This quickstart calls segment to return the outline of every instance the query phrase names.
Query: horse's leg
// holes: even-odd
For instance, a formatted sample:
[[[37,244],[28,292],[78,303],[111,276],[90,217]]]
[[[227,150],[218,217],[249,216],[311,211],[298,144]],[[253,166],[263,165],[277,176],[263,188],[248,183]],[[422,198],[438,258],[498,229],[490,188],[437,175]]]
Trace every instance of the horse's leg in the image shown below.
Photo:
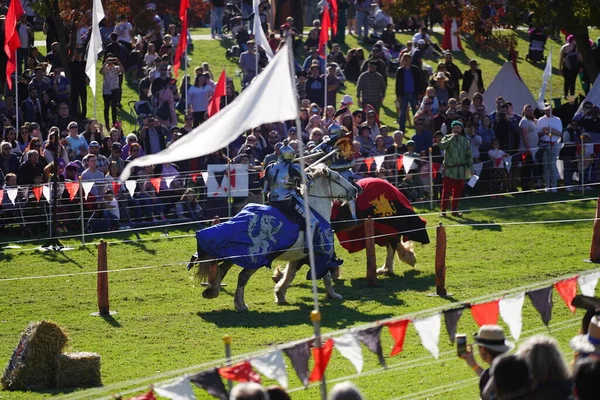
[[[236,290],[234,298],[234,306],[238,312],[245,312],[249,310],[246,304],[244,299],[244,295],[245,287],[248,282],[250,278],[257,270],[255,269],[251,269],[243,268],[238,276],[238,281]]]
[[[405,242],[401,241],[398,246],[397,251],[400,261],[404,262],[414,268],[416,264],[416,257],[414,253],[412,242]]]
[[[328,272],[323,278],[324,286],[325,284],[326,294],[328,299],[340,300],[344,297],[340,295],[335,292],[333,288],[332,279],[331,274]]]
[[[279,266],[278,266],[274,268],[274,269],[272,277],[274,283],[277,284],[283,278],[284,274],[284,273]]]
[[[220,293],[221,283],[223,279],[234,264],[230,261],[222,261],[217,267],[216,275],[208,288],[204,290],[202,294],[204,298],[212,299],[218,297]]]
[[[396,249],[398,244],[397,240],[392,238],[387,241],[386,251],[387,250],[385,265],[377,270],[377,274],[381,275],[394,276],[394,257]]]
[[[283,272],[283,276],[275,286],[274,290],[275,298],[275,302],[278,304],[286,304],[286,292],[294,278],[296,274],[299,267],[299,263],[295,261],[292,261],[288,263]]]

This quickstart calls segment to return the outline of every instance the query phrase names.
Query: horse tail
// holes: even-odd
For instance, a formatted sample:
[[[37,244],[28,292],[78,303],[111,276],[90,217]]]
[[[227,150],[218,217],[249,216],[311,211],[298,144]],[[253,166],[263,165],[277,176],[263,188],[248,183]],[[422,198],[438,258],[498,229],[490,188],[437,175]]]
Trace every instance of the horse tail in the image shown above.
[[[202,283],[206,282],[210,283],[213,281],[216,274],[217,261],[213,260],[205,260],[197,259],[195,263],[197,267],[195,274],[195,278]]]
[[[406,263],[412,267],[416,266],[416,257],[414,253],[414,246],[412,241],[407,241],[405,242],[400,238],[399,245],[397,248],[397,253],[399,260]]]

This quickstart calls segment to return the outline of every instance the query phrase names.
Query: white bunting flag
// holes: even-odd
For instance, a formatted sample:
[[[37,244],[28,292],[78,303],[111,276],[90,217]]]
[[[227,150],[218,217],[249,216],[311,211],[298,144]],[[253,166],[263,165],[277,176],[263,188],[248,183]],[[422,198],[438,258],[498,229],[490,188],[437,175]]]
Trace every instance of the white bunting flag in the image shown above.
[[[172,187],[171,186],[172,181],[173,183],[174,177],[170,176],[169,177],[165,177],[165,183],[168,188]]]
[[[88,182],[82,182],[82,186],[84,191],[86,201],[88,198],[88,196],[95,183],[96,182],[90,181],[86,181]]]
[[[204,184],[207,185],[208,179],[208,171],[201,173],[203,178]]]
[[[595,289],[597,285],[600,275],[600,273],[596,272],[591,274],[585,275],[578,277],[578,281],[580,288],[581,293],[586,296],[595,297]]]
[[[478,163],[473,165],[473,169],[475,173],[477,176],[481,175],[482,167],[483,169],[483,163]]]
[[[362,371],[364,362],[362,350],[360,343],[358,339],[354,334],[349,333],[333,339],[334,340],[335,348],[339,351],[341,355],[347,359],[353,364],[356,369],[357,373],[359,373]]]
[[[46,199],[49,204],[51,201],[51,195],[50,186],[48,185],[43,185],[42,192],[43,195]]]
[[[559,179],[562,180],[564,179],[564,164],[563,160],[557,159],[556,161],[556,165],[558,173]]]
[[[441,313],[438,313],[426,318],[413,320],[413,323],[420,337],[422,345],[432,354],[435,359],[439,359],[439,339],[441,327]]]
[[[505,157],[503,158],[505,166],[507,170],[507,173],[511,173],[510,172],[512,165],[512,158],[510,157]]]
[[[543,80],[541,89],[540,90],[538,100],[538,108],[543,111],[545,101],[546,89],[552,76],[552,48],[551,46],[547,57],[546,64],[543,74],[542,79]]]
[[[15,200],[17,196],[18,192],[18,188],[7,188],[6,191],[8,197],[11,202],[12,202],[13,206],[15,205]]]
[[[283,354],[281,350],[276,350],[268,354],[250,359],[250,364],[262,374],[269,378],[277,381],[282,387],[287,388],[288,386],[288,378],[285,363],[283,358]]]
[[[525,293],[521,293],[514,297],[508,297],[500,299],[499,304],[499,312],[504,322],[509,326],[512,338],[518,341],[522,330],[522,309],[525,297]]]
[[[383,155],[379,156],[375,156],[374,159],[376,165],[376,169],[378,173],[379,172],[382,166],[385,159],[385,156]]]
[[[259,0],[253,0],[253,9],[254,13],[253,26],[253,32],[256,44],[265,50],[265,54],[270,61],[274,55],[264,32],[262,28],[260,16],[259,6],[260,2]]]
[[[58,186],[58,197],[59,199],[63,197],[62,196],[64,192],[65,188],[65,184],[63,183],[59,183]]]
[[[479,176],[477,175],[472,175],[467,184],[468,185],[473,188],[476,184],[479,179]]]
[[[131,197],[133,198],[137,184],[136,180],[127,180],[126,182],[125,180],[125,185]]]
[[[176,382],[158,387],[154,387],[154,391],[160,396],[173,400],[195,400],[196,398],[188,378],[182,378]]]
[[[403,158],[403,165],[405,172],[409,172],[413,165],[415,158],[413,157],[408,156],[404,155]]]
[[[531,153],[532,158],[535,160],[536,155],[538,150],[538,147],[534,147],[536,148],[532,148],[529,150]]]

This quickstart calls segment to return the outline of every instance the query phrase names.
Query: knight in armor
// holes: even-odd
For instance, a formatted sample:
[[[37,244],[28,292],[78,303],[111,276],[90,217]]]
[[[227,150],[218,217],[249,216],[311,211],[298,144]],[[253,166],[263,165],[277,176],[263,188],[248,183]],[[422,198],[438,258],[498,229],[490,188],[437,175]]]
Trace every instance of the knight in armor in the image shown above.
[[[330,169],[334,170],[347,180],[354,183],[355,177],[353,170],[355,163],[352,146],[352,133],[348,132],[346,128],[334,123],[328,128],[328,137],[310,152],[316,155],[323,155],[330,154],[334,150],[338,150],[331,155],[329,159],[326,161]]]

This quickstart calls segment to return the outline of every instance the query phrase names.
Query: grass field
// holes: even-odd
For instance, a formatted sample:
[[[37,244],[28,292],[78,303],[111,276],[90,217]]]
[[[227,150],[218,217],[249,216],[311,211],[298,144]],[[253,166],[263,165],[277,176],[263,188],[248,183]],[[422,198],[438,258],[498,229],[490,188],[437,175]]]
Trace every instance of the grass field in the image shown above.
[[[271,272],[265,269],[256,273],[246,289],[246,299],[251,311],[241,314],[234,312],[232,295],[237,271],[233,270],[225,280],[228,285],[217,299],[207,300],[201,297],[202,288],[185,269],[185,264],[196,247],[192,237],[172,238],[192,231],[169,231],[171,237],[161,236],[162,231],[142,232],[142,240],[108,246],[109,270],[125,270],[110,274],[110,306],[119,314],[105,319],[89,316],[96,308],[96,246],[79,247],[77,240],[64,241],[77,249],[63,253],[43,253],[27,248],[0,252],[0,362],[8,360],[21,332],[30,321],[53,320],[65,328],[71,339],[70,350],[99,352],[102,356],[102,373],[106,390],[94,392],[25,393],[0,391],[1,399],[31,399],[63,395],[70,398],[95,398],[177,376],[169,372],[224,357],[222,335],[232,335],[234,355],[264,349],[271,345],[309,337],[312,333],[309,317],[312,300],[309,282],[303,280],[304,269],[288,293],[289,305],[278,306],[273,303]],[[445,298],[426,296],[434,291],[435,228],[440,220],[437,215],[426,215],[432,245],[415,247],[419,260],[416,269],[396,264],[398,277],[381,278],[382,288],[367,288],[365,277],[365,257],[363,253],[350,255],[338,246],[338,253],[345,261],[342,280],[336,282],[336,291],[345,297],[343,301],[325,302],[321,284],[320,295],[325,333],[387,318],[478,297],[503,293],[515,288],[593,268],[581,261],[588,257],[593,221],[544,224],[515,224],[525,222],[594,218],[596,201],[582,199],[577,194],[551,194],[522,194],[500,199],[473,199],[462,202],[460,207],[473,210],[460,220],[449,218],[444,220],[448,233],[447,288],[452,295]],[[374,355],[364,349],[365,365],[363,375],[352,378],[369,399],[476,399],[478,394],[475,376],[463,362],[457,359],[443,326],[440,339],[440,360],[434,360],[421,344],[412,325],[408,330],[404,351],[388,361],[389,369],[381,370]],[[548,330],[527,299],[523,311],[523,338],[538,333],[549,333],[558,338],[566,357],[570,359],[568,340],[577,333],[581,312],[571,315],[560,298],[555,293],[553,318]],[[237,67],[223,58],[227,44],[214,41],[196,41],[192,65],[209,62],[216,76],[224,65],[232,75]],[[331,383],[355,373],[351,364],[335,351],[326,374]],[[481,61],[486,86],[503,62],[502,54],[474,55]],[[520,73],[535,93],[540,84],[543,65],[532,66],[520,59]],[[465,310],[457,331],[471,334],[477,330],[469,312]],[[394,125],[392,83],[390,85],[383,122]],[[318,399],[318,387],[293,392],[293,399]],[[393,342],[385,329],[382,334],[384,353],[388,354]],[[467,41],[467,54],[456,58],[463,64],[475,54]],[[289,367],[290,388],[298,388],[301,384]],[[107,240],[116,242],[134,237],[120,232]],[[136,98],[132,90],[124,90],[124,103]],[[518,50],[522,58],[526,54],[527,44],[521,39]],[[558,95],[562,79],[555,77],[553,94]],[[53,278],[13,280],[7,279],[59,275]],[[209,399],[205,392],[197,390],[198,399]],[[378,262],[383,263],[384,251],[378,248]],[[134,119],[122,111],[121,116],[131,124]],[[349,47],[356,47],[355,39],[349,37]],[[354,96],[354,87],[349,84],[346,91]],[[427,207],[417,207],[417,212],[428,213]],[[477,210],[496,206],[505,208],[490,210]],[[566,203],[559,200],[581,200]],[[558,45],[553,45],[556,57]]]

